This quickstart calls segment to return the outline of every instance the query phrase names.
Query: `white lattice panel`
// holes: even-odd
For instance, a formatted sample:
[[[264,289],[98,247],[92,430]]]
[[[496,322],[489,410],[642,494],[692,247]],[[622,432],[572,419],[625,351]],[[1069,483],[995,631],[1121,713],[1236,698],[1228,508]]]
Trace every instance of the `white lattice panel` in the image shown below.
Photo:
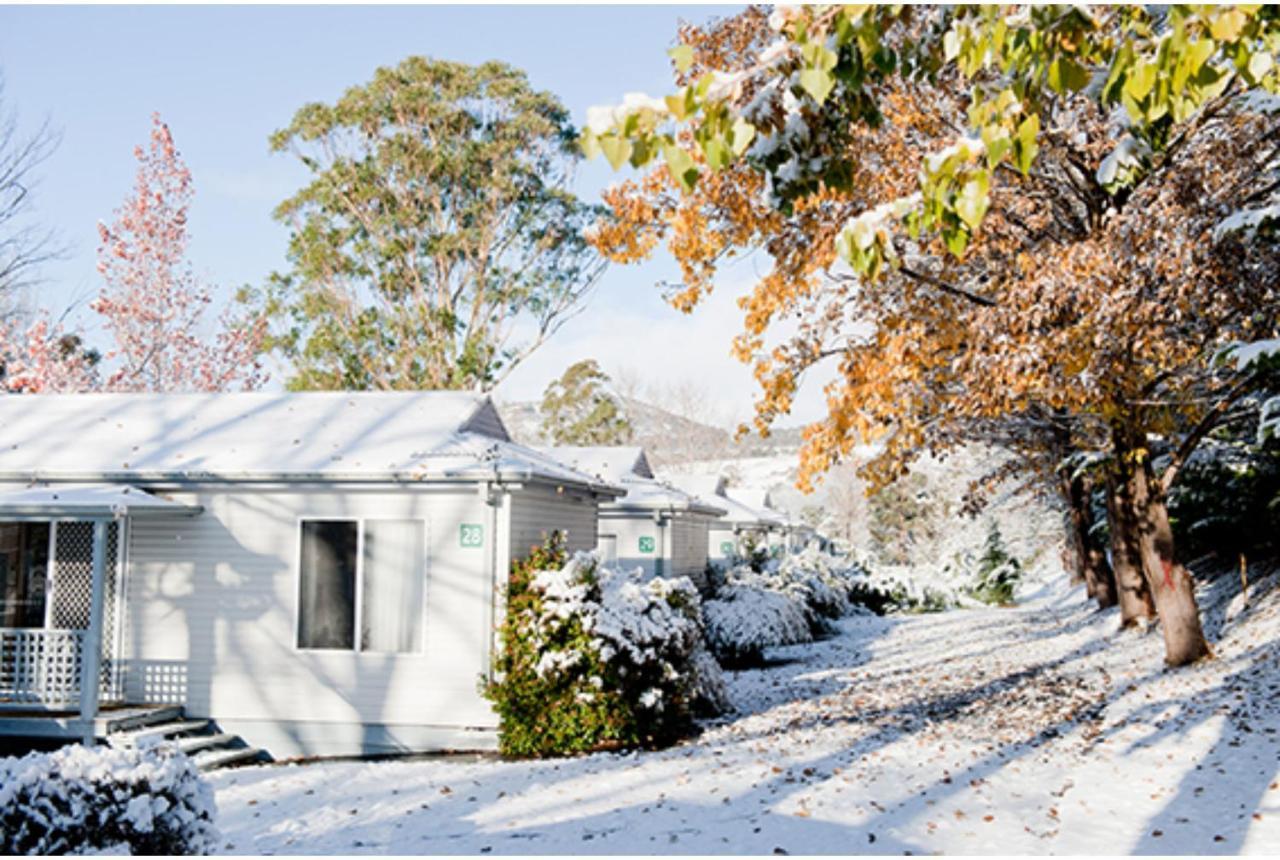
[[[57,524],[54,541],[53,588],[48,624],[50,628],[82,631],[88,629],[92,587],[93,524],[89,522],[62,522]],[[107,531],[106,561],[102,637],[101,680],[104,692],[110,698],[118,688],[115,666],[118,596],[121,553],[119,523],[109,523]]]
[[[79,677],[84,634],[77,630],[13,629],[0,629],[0,700],[23,703],[28,702],[56,706],[73,705],[79,698]]]

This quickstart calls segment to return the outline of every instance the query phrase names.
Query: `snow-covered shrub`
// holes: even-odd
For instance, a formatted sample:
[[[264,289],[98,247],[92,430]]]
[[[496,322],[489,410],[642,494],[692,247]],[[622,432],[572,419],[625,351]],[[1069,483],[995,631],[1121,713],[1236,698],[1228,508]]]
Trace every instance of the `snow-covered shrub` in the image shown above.
[[[764,648],[810,641],[830,628],[831,621],[855,611],[855,596],[862,580],[862,570],[848,560],[822,551],[819,547],[812,545],[804,550],[765,562],[759,569],[743,564],[724,572],[717,582],[713,597],[703,603],[703,618],[708,642],[718,659],[725,663],[744,665],[758,662]]]
[[[728,665],[744,665],[758,662],[765,648],[811,641],[813,637],[803,599],[757,585],[735,583],[722,586],[714,598],[702,603],[702,616],[707,642],[712,652],[721,663]]]
[[[715,716],[728,713],[735,709],[719,663],[706,644],[704,635],[700,635],[699,640],[691,657],[696,687],[694,699],[695,711],[702,716]]]
[[[727,699],[717,665],[697,655],[702,646],[698,593],[688,579],[645,578],[639,570],[625,572],[602,567],[593,553],[566,554],[562,536],[553,535],[547,544],[512,566],[501,651],[495,662],[495,679],[484,688],[500,717],[500,748],[504,753],[518,756],[567,754],[605,748],[667,745],[690,729],[694,710],[700,704],[709,711]]]
[[[24,757],[0,759],[0,854],[131,853],[141,855],[189,855],[210,853],[219,839],[214,824],[216,811],[213,792],[189,758],[171,746],[131,749],[72,745],[47,753],[32,753]]]
[[[834,619],[848,614],[852,608],[851,595],[862,574],[861,569],[847,559],[832,555],[811,544],[802,551],[785,556],[765,570],[766,575],[782,584],[779,589],[802,596],[813,616],[812,623],[821,628],[823,619]]]
[[[947,563],[939,568],[922,566],[873,566],[863,560],[850,565],[851,602],[880,615],[897,612],[914,613],[943,611],[966,602],[964,592],[969,583],[969,577],[960,569]]]

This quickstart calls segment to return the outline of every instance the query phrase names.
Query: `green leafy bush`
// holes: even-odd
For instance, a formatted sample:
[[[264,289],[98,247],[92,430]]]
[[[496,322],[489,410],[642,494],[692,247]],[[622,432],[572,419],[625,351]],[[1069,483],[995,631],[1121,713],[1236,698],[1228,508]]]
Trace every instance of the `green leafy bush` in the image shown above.
[[[698,592],[687,579],[642,578],[641,574],[602,568],[593,554],[581,553],[570,557],[558,533],[523,560],[513,563],[508,590],[507,613],[501,631],[502,648],[495,661],[495,677],[484,689],[500,718],[500,750],[511,756],[554,756],[608,749],[666,746],[688,733],[699,701],[712,711],[726,702],[716,663],[706,658],[699,621]]]
[[[1273,441],[1261,446],[1235,440],[1209,440],[1181,471],[1169,498],[1169,511],[1179,548],[1189,559],[1212,551],[1230,558],[1239,553],[1274,553],[1280,546],[1280,445]]]

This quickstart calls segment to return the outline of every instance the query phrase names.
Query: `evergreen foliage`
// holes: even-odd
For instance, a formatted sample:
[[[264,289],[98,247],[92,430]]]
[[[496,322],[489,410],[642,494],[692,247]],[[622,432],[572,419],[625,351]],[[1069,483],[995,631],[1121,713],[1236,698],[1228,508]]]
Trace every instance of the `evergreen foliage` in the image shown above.
[[[605,749],[664,747],[690,732],[696,701],[725,701],[715,662],[704,659],[697,593],[687,579],[642,581],[638,575],[601,568],[593,554],[568,555],[562,534],[557,533],[512,566],[508,588],[506,617],[501,629],[502,650],[495,660],[495,678],[483,688],[500,717],[499,746],[504,754],[523,757],[567,755]]]
[[[1022,573],[1020,563],[1008,553],[997,525],[993,520],[989,527],[984,551],[978,562],[976,582],[970,590],[970,596],[985,603],[999,605],[1006,605],[1013,602],[1014,591]]]
[[[629,443],[633,436],[633,427],[621,408],[619,402],[607,389],[609,378],[594,360],[587,359],[571,365],[559,379],[549,384],[545,391],[541,405],[543,435],[556,445],[617,445]]]
[[[274,215],[291,229],[288,272],[274,274],[264,291],[246,291],[245,300],[261,306],[274,322],[269,346],[291,361],[295,372],[288,385],[295,389],[490,389],[560,326],[598,278],[604,262],[584,241],[583,230],[596,216],[597,208],[581,202],[569,189],[579,155],[569,113],[554,95],[533,89],[522,71],[495,61],[476,66],[412,56],[395,67],[379,68],[369,83],[351,88],[333,104],[313,103],[300,108],[289,125],[270,136],[272,151],[293,153],[311,174],[310,183],[279,205]]]

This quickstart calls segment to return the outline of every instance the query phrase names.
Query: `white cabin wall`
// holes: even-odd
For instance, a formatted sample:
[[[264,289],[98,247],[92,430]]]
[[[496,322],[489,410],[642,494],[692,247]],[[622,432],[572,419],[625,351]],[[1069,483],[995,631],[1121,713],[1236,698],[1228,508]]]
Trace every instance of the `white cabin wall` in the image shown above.
[[[205,512],[190,520],[133,523],[130,535],[124,652],[128,694],[133,701],[181,701],[192,716],[212,718],[228,727],[258,728],[268,749],[277,756],[304,753],[332,754],[395,749],[407,739],[471,737],[472,730],[490,730],[470,747],[491,746],[496,717],[476,687],[486,670],[493,616],[493,540],[487,508],[473,484],[443,491],[416,488],[316,490],[225,489],[169,493],[176,501],[204,506]],[[299,522],[303,518],[419,518],[427,521],[424,651],[418,655],[299,650],[296,646]],[[484,546],[463,548],[458,537],[462,523],[485,524]]]
[[[599,522],[599,534],[616,535],[617,567],[623,570],[641,568],[646,577],[655,575],[658,557],[664,558],[664,574],[669,567],[669,558],[664,557],[662,552],[665,540],[664,529],[660,529],[650,513],[637,513],[627,516],[605,512]],[[641,553],[639,547],[641,537],[652,538],[654,546],[654,553]]]
[[[724,525],[722,521],[712,521],[708,527],[707,538],[708,560],[714,563],[727,564],[732,562],[736,552],[725,552],[724,547],[726,543],[737,548],[737,536],[731,527]]]

